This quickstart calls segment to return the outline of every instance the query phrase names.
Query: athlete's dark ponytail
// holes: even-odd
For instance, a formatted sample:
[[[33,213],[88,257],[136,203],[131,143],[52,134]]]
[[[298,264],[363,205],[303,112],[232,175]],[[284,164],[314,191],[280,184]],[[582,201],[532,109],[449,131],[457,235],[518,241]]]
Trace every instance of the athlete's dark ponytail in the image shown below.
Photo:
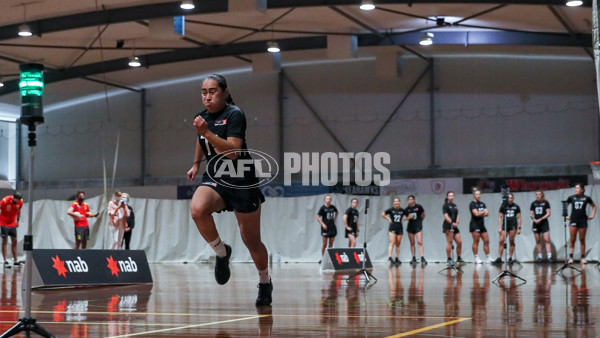
[[[215,80],[220,88],[224,91],[228,88],[227,82],[225,78],[222,75],[214,73],[216,74],[211,74],[206,76],[202,81],[202,83],[209,79]],[[226,100],[226,103],[235,105],[235,104],[230,93]]]

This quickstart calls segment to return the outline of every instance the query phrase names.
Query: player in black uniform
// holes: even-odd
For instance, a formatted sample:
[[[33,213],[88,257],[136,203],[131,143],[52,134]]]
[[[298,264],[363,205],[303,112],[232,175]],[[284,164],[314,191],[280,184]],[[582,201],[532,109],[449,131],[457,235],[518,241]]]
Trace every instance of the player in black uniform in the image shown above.
[[[503,202],[499,210],[498,225],[498,230],[500,234],[498,256],[494,263],[495,264],[502,264],[502,256],[504,248],[504,243],[506,234],[504,230],[504,217],[506,217],[506,231],[508,231],[510,248],[509,251],[509,258],[508,263],[513,265],[514,261],[513,259],[515,242],[514,240],[516,235],[521,233],[521,210],[519,206],[514,203],[514,195],[510,192],[506,206]]]
[[[270,305],[272,301],[271,295],[273,286],[268,271],[268,252],[261,240],[260,225],[260,210],[264,197],[257,187],[248,187],[258,183],[253,166],[250,170],[237,170],[244,175],[237,175],[223,168],[237,168],[239,159],[250,160],[245,138],[246,120],[243,111],[233,104],[225,78],[217,73],[204,78],[202,82],[202,101],[206,109],[197,115],[192,123],[198,135],[193,165],[187,174],[188,180],[193,181],[197,174],[203,157],[207,158],[207,166],[200,185],[195,191],[190,205],[191,215],[200,233],[216,253],[215,278],[219,284],[226,284],[230,277],[229,261],[232,249],[220,239],[212,214],[223,211],[234,211],[240,230],[241,236],[251,255],[259,274],[259,290],[255,305]]]
[[[357,198],[353,198],[351,201],[351,207],[347,209],[343,217],[345,228],[345,237],[349,239],[349,247],[356,247],[356,238],[358,237],[359,229],[359,223],[358,221],[359,217],[359,213],[357,209],[358,203],[359,203]]]
[[[411,246],[411,252],[413,256],[411,262],[413,264],[417,263],[415,255],[415,236],[419,247],[419,251],[421,259],[421,263],[427,263],[427,262],[424,256],[424,250],[422,242],[422,222],[425,217],[425,212],[422,206],[416,203],[414,195],[408,195],[408,205],[405,209],[405,213],[407,217],[408,222],[407,229]]]
[[[472,248],[475,259],[475,263],[479,264],[483,263],[478,255],[478,247],[480,239],[482,239],[484,243],[484,251],[487,257],[487,262],[492,264],[493,260],[490,256],[489,243],[489,237],[484,222],[484,217],[487,217],[489,214],[485,204],[480,201],[481,193],[478,189],[473,190],[474,201],[470,202],[469,209],[471,213],[470,229],[473,239],[473,244]]]
[[[404,210],[401,206],[400,198],[394,198],[393,203],[393,207],[388,209],[382,213],[382,217],[389,222],[389,244],[388,249],[389,263],[392,264],[400,265],[401,261],[399,260],[400,246],[403,235],[403,229],[402,220],[405,215]],[[396,257],[394,262],[393,255],[394,247],[396,247]]]
[[[579,234],[579,238],[581,251],[581,264],[587,264],[585,257],[585,238],[587,230],[587,221],[592,220],[595,216],[596,210],[596,206],[592,199],[588,196],[584,195],[585,189],[582,184],[577,184],[575,187],[575,195],[570,196],[567,201],[571,206],[571,214],[568,218],[570,221],[570,233],[569,252],[570,256],[568,261],[569,265],[573,263],[573,254],[577,233]],[[592,214],[589,218],[586,212],[586,208],[588,204],[592,206]]]
[[[324,199],[324,205],[320,209],[317,216],[317,219],[321,226],[321,234],[323,239],[322,252],[323,256],[327,247],[332,247],[334,242],[335,236],[337,235],[337,231],[335,223],[338,214],[338,210],[335,206],[331,204],[332,199],[330,195],[326,195]]]
[[[462,247],[462,240],[458,226],[459,222],[459,218],[457,206],[454,203],[455,194],[450,190],[447,194],[442,210],[444,215],[443,230],[446,236],[446,249],[448,260],[448,264],[452,262],[451,254],[452,248],[452,241],[454,240],[457,246],[456,248],[457,256],[457,262],[460,263],[464,262],[461,257]]]
[[[533,221],[532,227],[536,241],[536,249],[537,253],[536,263],[543,263],[541,240],[544,239],[548,262],[552,262],[552,254],[548,219],[551,214],[550,204],[545,198],[543,191],[539,190],[536,193],[536,200],[531,203],[530,210],[530,216]]]

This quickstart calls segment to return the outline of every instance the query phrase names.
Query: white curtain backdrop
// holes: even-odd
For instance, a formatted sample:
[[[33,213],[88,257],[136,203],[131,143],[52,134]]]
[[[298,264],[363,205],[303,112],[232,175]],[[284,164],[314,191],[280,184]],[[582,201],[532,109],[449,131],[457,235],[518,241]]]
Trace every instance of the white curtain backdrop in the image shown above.
[[[209,260],[215,255],[199,234],[190,216],[188,200],[165,200],[133,198],[131,203],[136,216],[136,225],[132,235],[131,248],[145,250],[150,262],[191,262]],[[291,198],[268,198],[262,208],[262,235],[263,241],[274,258],[281,257],[282,262],[317,262],[320,258],[322,240],[316,214],[323,201],[323,195]],[[74,247],[74,227],[72,219],[66,213],[72,201],[40,200],[33,204],[33,221],[34,249],[65,249]],[[365,196],[359,196],[360,232],[357,242],[357,247],[362,247],[366,234],[369,255],[373,261],[385,261],[387,257],[388,235],[388,224],[381,216],[382,212],[392,206],[393,196],[369,197],[370,203],[368,214],[364,214]],[[442,207],[445,195],[419,195],[416,201],[424,207],[426,214],[423,229],[423,241],[426,258],[430,261],[446,261],[445,238],[442,232]],[[515,193],[515,203],[521,206],[523,223],[522,233],[516,238],[516,257],[522,261],[534,261],[535,241],[529,217],[529,208],[536,195],[532,193]],[[561,214],[561,201],[574,193],[574,189],[546,191],[546,198],[551,203],[550,232],[552,244],[560,258],[564,258],[564,223]],[[229,212],[215,215],[215,220],[222,239],[233,247],[232,261],[252,261],[250,256],[241,239],[234,214]],[[107,249],[109,245],[109,232],[103,196],[86,199],[93,213],[100,211],[99,218],[90,218],[90,249]],[[471,248],[473,242],[468,227],[470,217],[468,205],[472,199],[471,195],[457,194],[455,201],[459,209],[460,222],[459,226],[463,241],[462,257],[468,261],[474,260]],[[498,210],[502,199],[499,194],[483,194],[482,201],[487,205],[490,215],[485,221],[490,237],[491,256],[496,258],[498,251]],[[598,260],[600,253],[600,239],[599,216],[589,222],[586,242],[589,260]],[[336,222],[338,231],[334,247],[348,246],[344,235],[342,217],[353,196],[333,194],[333,203],[340,212]],[[23,260],[22,241],[27,229],[28,219],[28,203],[22,208],[20,224],[18,230],[19,254]],[[411,259],[409,240],[406,231],[401,246],[401,260],[406,261]],[[600,187],[588,186],[585,191],[597,204],[600,199]],[[400,196],[403,208],[407,201],[407,196]],[[483,243],[479,244],[479,253],[483,258]],[[575,248],[575,259],[579,256],[579,243]]]

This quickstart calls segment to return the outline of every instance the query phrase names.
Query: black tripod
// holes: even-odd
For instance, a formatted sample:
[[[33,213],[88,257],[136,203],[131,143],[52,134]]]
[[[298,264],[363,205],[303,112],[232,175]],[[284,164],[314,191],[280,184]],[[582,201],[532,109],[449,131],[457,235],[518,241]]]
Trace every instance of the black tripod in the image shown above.
[[[453,258],[452,260],[448,262],[447,267],[439,271],[438,272],[438,273],[442,273],[444,271],[452,269],[458,273],[463,273],[463,272],[457,264],[455,260]],[[454,256],[454,244],[452,244],[452,247],[451,256]]]
[[[32,192],[33,182],[34,158],[34,148],[36,145],[36,127],[34,123],[27,124],[29,128],[28,139],[28,144],[30,148],[30,154],[28,192],[29,203],[28,214],[28,224],[27,233],[24,238],[23,248],[26,254],[25,269],[24,312],[24,316],[10,329],[1,335],[0,338],[9,337],[13,336],[21,332],[25,332],[28,338],[31,332],[35,332],[41,336],[53,338],[54,336],[43,328],[40,324],[36,323],[36,319],[31,317],[31,296],[32,268],[33,260],[32,256],[33,244],[32,228],[33,214],[33,196]]]
[[[501,278],[508,276],[519,279],[524,283],[518,284],[520,285],[526,283],[526,280],[509,271],[508,270],[508,246],[509,234],[507,230],[507,214],[508,200],[509,190],[507,186],[502,186],[502,193],[503,227],[505,238],[503,245],[504,251],[504,260],[503,271],[491,282],[499,286],[500,286],[498,282]]]
[[[565,257],[565,264],[560,268],[556,271],[556,274],[562,273],[566,268],[569,268],[575,270],[579,273],[582,271],[578,269],[573,266],[569,262],[569,257],[567,241],[567,233],[568,221],[567,223],[568,209],[567,211],[568,202],[566,201],[561,201],[562,203],[563,210],[562,217],[563,215],[564,231],[564,237],[565,243],[564,241]]]
[[[365,204],[365,225],[364,227],[365,231],[363,239],[363,253],[362,268],[358,272],[351,276],[346,279],[348,283],[351,279],[361,275],[364,275],[367,282],[366,287],[370,287],[369,285],[372,278],[374,281],[373,285],[377,283],[377,279],[366,269],[367,251],[366,253],[367,245],[367,240],[368,216],[369,200],[367,197]]]

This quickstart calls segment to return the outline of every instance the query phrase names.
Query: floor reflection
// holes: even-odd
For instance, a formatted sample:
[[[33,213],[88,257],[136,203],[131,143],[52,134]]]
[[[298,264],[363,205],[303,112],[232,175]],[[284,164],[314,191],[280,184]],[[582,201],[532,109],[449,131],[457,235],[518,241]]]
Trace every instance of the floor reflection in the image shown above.
[[[534,293],[533,316],[533,323],[544,326],[542,328],[549,328],[552,324],[552,307],[551,303],[552,297],[551,291],[552,287],[552,280],[555,275],[552,270],[552,266],[547,264],[538,264],[535,268],[535,288]]]
[[[508,276],[501,278],[499,287],[491,282],[502,271],[502,267],[468,264],[461,266],[463,274],[452,270],[441,271],[446,265],[431,263],[425,266],[376,264],[372,272],[380,281],[367,289],[364,276],[347,280],[348,274],[319,273],[314,264],[283,264],[271,270],[275,286],[273,307],[257,307],[253,304],[257,293],[255,269],[252,264],[232,264],[232,280],[225,286],[215,284],[212,264],[182,265],[152,265],[155,286],[123,286],[35,290],[32,296],[32,310],[39,323],[55,335],[62,337],[116,337],[133,335],[147,337],[308,337],[382,337],[404,335],[460,337],[595,337],[600,307],[600,270],[591,264],[579,274],[575,270],[555,275],[559,265],[523,264],[518,274],[527,280],[526,284],[517,284],[518,280]],[[22,314],[21,270],[0,270],[0,314],[4,332],[17,322]]]
[[[109,336],[117,336],[131,334],[130,325],[132,321],[144,321],[143,317],[132,315],[136,313],[145,313],[148,309],[148,304],[153,286],[149,285],[134,285],[136,286],[98,287],[93,288],[83,287],[63,289],[59,292],[55,289],[36,290],[32,297],[32,308],[47,308],[52,309],[52,323],[71,323],[71,337],[90,337],[90,332],[94,332],[92,336],[104,335]],[[105,332],[90,331],[88,321],[106,320]],[[46,328],[51,331],[51,327]]]
[[[488,313],[487,305],[488,301],[488,295],[491,284],[490,275],[490,271],[485,267],[480,264],[474,267],[472,274],[471,301],[471,313],[474,337],[484,337],[488,336],[486,332],[487,329]],[[483,278],[481,281],[480,276],[481,270],[483,270]]]
[[[445,270],[446,282],[443,299],[444,305],[444,315],[447,319],[460,317],[460,307],[462,284],[463,273],[453,271],[452,269]],[[446,335],[451,336],[457,336],[457,325],[448,325],[446,328]]]
[[[4,272],[1,277],[0,294],[0,320],[2,323],[0,327],[0,331],[3,332],[9,329],[19,321],[19,309],[18,289],[20,285],[18,284],[17,279],[19,273],[17,269],[4,269]]]
[[[330,281],[326,281],[324,286],[321,291],[321,300],[320,304],[321,314],[321,323],[325,325],[326,331],[326,337],[331,337],[333,332],[333,327],[339,320],[338,298],[344,276],[339,274],[333,276]]]
[[[590,317],[590,291],[587,284],[587,270],[585,267],[581,269],[581,273],[577,276],[570,278],[570,294],[572,318],[571,323],[573,325],[574,332],[577,336],[582,337],[595,336],[595,330],[589,330],[595,322],[595,317]]]

